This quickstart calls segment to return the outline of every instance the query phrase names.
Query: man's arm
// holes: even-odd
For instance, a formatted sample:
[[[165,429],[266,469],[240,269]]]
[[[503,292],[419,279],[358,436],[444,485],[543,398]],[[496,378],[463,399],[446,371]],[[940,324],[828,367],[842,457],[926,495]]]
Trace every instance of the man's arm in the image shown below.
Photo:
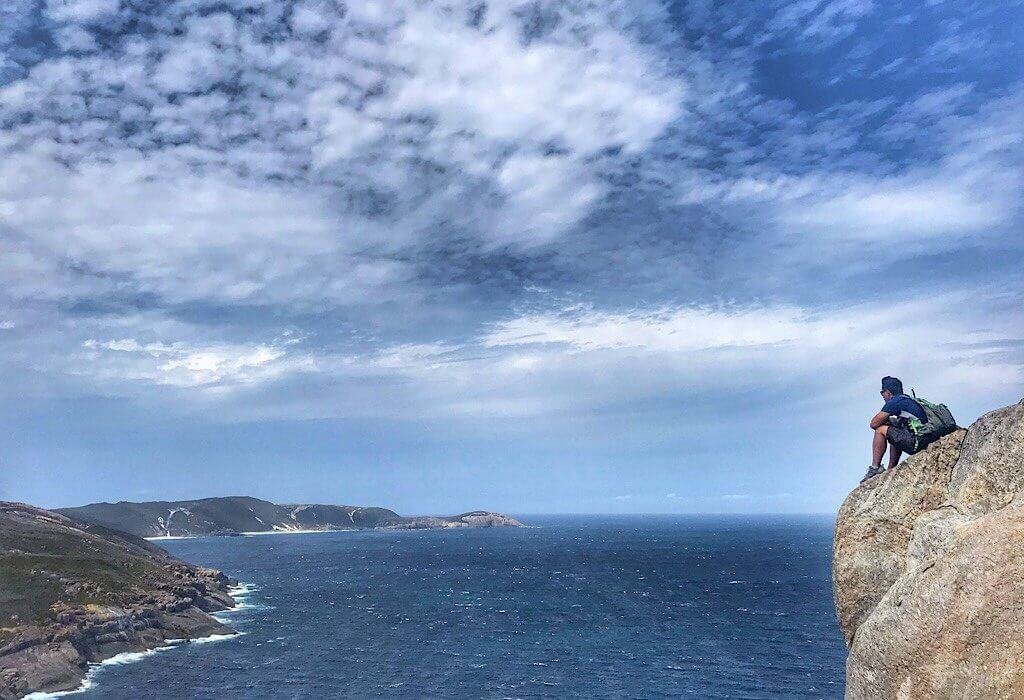
[[[879,411],[871,420],[869,425],[871,430],[875,430],[883,425],[888,424],[890,415],[884,411]]]

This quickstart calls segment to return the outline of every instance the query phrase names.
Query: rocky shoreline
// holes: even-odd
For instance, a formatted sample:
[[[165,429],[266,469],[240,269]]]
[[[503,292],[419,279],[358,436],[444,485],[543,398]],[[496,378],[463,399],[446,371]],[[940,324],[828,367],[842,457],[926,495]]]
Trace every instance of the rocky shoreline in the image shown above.
[[[134,504],[104,504],[55,512],[18,503],[0,502],[0,700],[13,700],[34,692],[58,692],[79,689],[87,678],[90,666],[121,654],[154,650],[171,642],[235,633],[211,614],[236,607],[230,591],[238,584],[220,572],[183,563],[143,537],[162,532],[182,537],[242,534],[236,528],[259,524],[259,533],[374,529],[379,530],[437,529],[522,526],[514,518],[481,510],[448,517],[399,517],[391,511],[343,506],[283,506],[241,497],[178,503]]]
[[[181,563],[160,549],[135,537],[73,521],[61,515],[22,504],[0,502],[0,679],[0,700],[15,699],[36,691],[53,692],[73,690],[81,686],[90,665],[126,652],[139,652],[161,647],[173,640],[194,639],[234,632],[209,614],[236,606],[229,589],[238,584],[220,572]]]

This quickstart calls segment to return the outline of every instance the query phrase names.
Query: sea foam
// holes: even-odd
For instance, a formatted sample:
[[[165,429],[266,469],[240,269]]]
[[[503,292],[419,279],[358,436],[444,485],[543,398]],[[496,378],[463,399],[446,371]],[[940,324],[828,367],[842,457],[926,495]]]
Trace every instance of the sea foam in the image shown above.
[[[136,652],[125,652],[96,663],[90,663],[87,673],[81,684],[76,689],[51,693],[37,692],[25,696],[25,700],[42,700],[50,698],[63,697],[82,693],[94,686],[95,677],[104,667],[131,664],[179,645],[188,640],[167,640],[166,645],[148,650]]]
[[[205,637],[193,639],[166,639],[164,645],[147,650],[135,652],[125,652],[95,663],[90,663],[85,677],[80,685],[72,690],[49,693],[37,692],[26,695],[23,700],[45,700],[79,694],[91,689],[95,686],[96,676],[106,667],[132,664],[165,651],[187,644],[201,644],[221,641],[234,637],[240,636],[246,633],[232,633],[228,634],[216,634]]]

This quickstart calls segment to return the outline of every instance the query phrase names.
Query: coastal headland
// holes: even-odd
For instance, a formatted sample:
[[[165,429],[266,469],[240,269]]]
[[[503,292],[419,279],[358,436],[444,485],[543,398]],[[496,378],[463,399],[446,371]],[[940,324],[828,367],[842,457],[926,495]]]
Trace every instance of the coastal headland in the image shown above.
[[[59,513],[80,521],[94,523],[145,538],[206,536],[277,532],[379,529],[440,529],[470,527],[518,527],[522,524],[507,515],[485,511],[474,511],[452,516],[422,516],[404,517],[387,508],[315,504],[280,504],[245,496],[176,501],[97,503],[80,507],[59,509]]]
[[[189,501],[100,504],[50,511],[19,503],[0,502],[0,700],[19,698],[36,691],[57,692],[80,688],[91,665],[125,653],[157,649],[171,642],[230,634],[235,631],[210,615],[236,606],[230,592],[237,583],[221,572],[180,562],[148,539],[290,532],[380,529],[436,529],[521,526],[514,518],[485,511],[474,511],[455,516],[403,517],[388,509],[308,504],[280,505],[248,497],[225,497]]]
[[[35,691],[57,692],[77,689],[86,677],[89,665],[128,652],[139,652],[163,646],[171,640],[194,639],[233,633],[232,629],[215,619],[210,613],[230,609],[235,603],[228,591],[236,583],[220,572],[190,565],[175,559],[162,549],[138,537],[95,524],[76,521],[57,513],[18,503],[0,502],[0,699],[18,698]]]

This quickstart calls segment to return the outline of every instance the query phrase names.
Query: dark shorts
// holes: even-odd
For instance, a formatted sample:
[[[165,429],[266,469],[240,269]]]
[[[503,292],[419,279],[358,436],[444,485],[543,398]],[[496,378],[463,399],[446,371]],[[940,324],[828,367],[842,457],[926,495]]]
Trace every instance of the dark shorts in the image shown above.
[[[910,454],[914,454],[917,450],[915,446],[916,438],[909,428],[897,425],[891,425],[886,432],[886,436],[888,443],[905,453]]]

